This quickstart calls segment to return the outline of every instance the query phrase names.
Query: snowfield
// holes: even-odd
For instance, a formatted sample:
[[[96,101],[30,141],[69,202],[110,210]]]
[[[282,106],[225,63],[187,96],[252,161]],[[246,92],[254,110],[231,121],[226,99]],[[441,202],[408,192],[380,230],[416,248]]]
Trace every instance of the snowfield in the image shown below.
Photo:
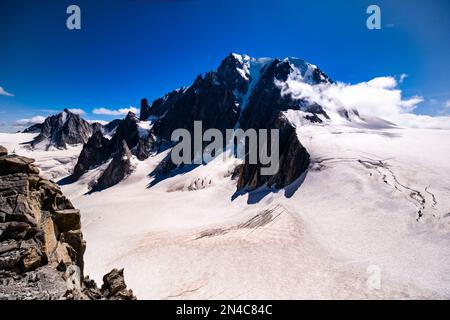
[[[189,172],[162,180],[150,187],[153,179],[149,174],[167,153],[160,154],[142,162],[134,160],[135,170],[129,177],[117,185],[101,192],[87,194],[88,184],[100,169],[89,171],[78,182],[62,186],[63,191],[81,211],[84,237],[87,241],[84,272],[101,283],[101,276],[115,267],[124,267],[127,284],[140,299],[323,299],[450,298],[450,130],[413,129],[377,126],[349,125],[307,125],[296,128],[300,139],[311,155],[311,168],[301,179],[284,190],[260,189],[249,194],[235,196],[236,182],[231,179],[231,173],[239,160],[218,158]],[[21,155],[35,158],[44,175],[57,180],[68,175],[76,162],[81,146],[73,147],[67,150],[33,151],[21,143],[32,140],[34,134],[0,134],[0,144]],[[287,117],[295,122],[296,113],[289,111]]]

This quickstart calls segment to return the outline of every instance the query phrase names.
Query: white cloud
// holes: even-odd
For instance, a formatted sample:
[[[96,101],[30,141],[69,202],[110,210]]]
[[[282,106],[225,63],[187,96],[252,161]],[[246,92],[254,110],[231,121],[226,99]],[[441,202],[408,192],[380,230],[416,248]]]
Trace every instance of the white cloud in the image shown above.
[[[101,120],[85,120],[91,124],[96,123],[100,123],[102,125],[106,125],[108,122],[109,121]]]
[[[71,109],[67,109],[71,112],[78,115],[85,115],[86,113],[85,111],[79,108],[69,108]]]
[[[408,76],[408,75],[404,73],[400,75],[399,83],[403,83],[404,81]]]
[[[297,99],[305,99],[317,103],[325,108],[331,115],[337,115],[338,110],[344,108],[349,110],[354,109],[358,110],[361,116],[381,118],[401,126],[429,128],[450,128],[450,117],[434,117],[417,115],[412,112],[418,104],[425,100],[420,96],[414,96],[410,98],[406,98],[402,97],[402,92],[398,87],[398,83],[394,77],[379,77],[369,81],[356,84],[335,83],[333,84],[321,84],[313,86],[304,82],[299,72],[294,72],[288,78],[286,82],[281,82],[276,80],[276,84],[280,87],[284,95],[288,94]]]
[[[391,89],[396,87],[397,85],[397,81],[392,77],[377,77],[367,82],[367,85],[374,88],[385,89]]]
[[[29,119],[20,119],[14,122],[14,126],[22,127],[26,126],[30,126],[35,124],[42,123],[45,121],[45,117],[41,116],[36,116]]]
[[[4,89],[4,88],[0,86],[0,95],[7,96],[11,97],[14,96],[13,94],[8,92],[5,90]]]
[[[103,115],[109,115],[114,116],[123,115],[127,115],[129,111],[130,111],[136,114],[139,113],[139,109],[130,106],[129,108],[123,108],[115,110],[111,109],[103,108],[97,108],[92,111],[94,114]]]

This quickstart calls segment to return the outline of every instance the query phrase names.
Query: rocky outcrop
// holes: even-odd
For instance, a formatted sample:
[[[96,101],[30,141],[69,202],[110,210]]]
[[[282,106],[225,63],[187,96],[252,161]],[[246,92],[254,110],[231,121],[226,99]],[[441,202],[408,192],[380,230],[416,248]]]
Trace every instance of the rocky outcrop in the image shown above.
[[[4,156],[8,154],[8,152],[6,148],[2,146],[0,146],[0,156]]]
[[[239,176],[237,184],[237,189],[253,190],[261,186],[266,185],[280,189],[289,185],[301,176],[308,168],[310,161],[310,155],[300,142],[297,135],[295,127],[280,113],[273,125],[272,128],[279,129],[279,168],[276,174],[269,176],[260,175],[261,164],[250,164],[246,162],[239,167]]]
[[[66,109],[63,112],[46,118],[41,128],[40,133],[32,142],[31,145],[34,149],[37,147],[47,149],[51,146],[62,149],[67,148],[68,145],[73,145],[87,142],[93,131],[91,126],[88,122],[84,120],[78,115],[73,113]]]
[[[97,122],[93,122],[92,124],[91,122],[91,128],[93,133],[97,132],[98,131],[102,132],[103,130],[103,125],[101,123]]]
[[[83,256],[86,246],[81,230],[80,213],[64,195],[58,185],[39,176],[39,170],[32,159],[15,155],[8,155],[4,148],[0,146],[0,206],[0,299],[58,299],[63,298],[67,290],[78,290],[81,294],[88,289],[75,285],[83,282]],[[132,292],[126,291],[121,283],[121,289],[111,293],[110,289],[100,290],[102,298],[133,298]],[[113,288],[115,283],[119,283],[121,275],[123,283],[123,272],[107,281],[114,283],[107,288]]]
[[[79,156],[72,175],[73,180],[77,180],[86,172],[90,169],[96,167],[100,165],[109,159],[112,152],[112,145],[110,140],[104,137],[101,131],[96,131],[89,139],[86,144],[84,144],[83,148]]]
[[[97,167],[113,157],[113,156],[118,150],[122,150],[123,142],[124,141],[130,150],[138,145],[140,139],[138,127],[138,120],[135,114],[130,111],[125,118],[119,122],[112,139],[105,138],[102,133],[98,131],[94,133],[83,147],[72,175],[71,175],[70,180],[78,180],[83,174],[89,170]]]
[[[161,147],[161,143],[160,142],[153,134],[150,134],[146,137],[144,137],[140,138],[134,153],[139,160],[142,161],[157,153]]]
[[[131,289],[127,289],[124,279],[123,269],[114,269],[103,277],[103,283],[100,289],[98,288],[96,283],[88,277],[84,277],[81,283],[68,290],[65,294],[65,298],[69,300],[137,300]]]
[[[146,98],[142,98],[144,99],[141,99],[140,108],[140,120],[146,120],[150,117],[151,113],[151,107],[149,104],[148,100]]]
[[[131,159],[132,155],[125,140],[122,140],[122,142],[118,150],[117,150],[108,166],[99,178],[97,182],[92,189],[92,191],[98,191],[103,190],[112,186],[118,183],[124,179],[131,171]]]

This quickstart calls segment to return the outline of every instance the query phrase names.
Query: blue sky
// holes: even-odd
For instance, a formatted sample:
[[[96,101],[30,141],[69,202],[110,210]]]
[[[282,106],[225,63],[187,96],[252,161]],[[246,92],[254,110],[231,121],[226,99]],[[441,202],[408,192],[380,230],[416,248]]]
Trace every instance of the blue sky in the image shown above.
[[[420,95],[425,99],[414,111],[419,114],[442,115],[450,111],[446,106],[450,98],[450,40],[450,0],[427,1],[397,0],[393,1],[337,0],[292,1],[246,0],[183,0],[64,1],[1,0],[0,5],[0,88],[0,131],[13,130],[12,124],[16,119],[48,115],[64,108],[79,108],[86,111],[85,118],[107,120],[115,117],[91,113],[96,108],[118,109],[138,106],[142,96],[152,100],[176,88],[191,84],[196,75],[216,68],[222,59],[231,52],[245,53],[257,57],[265,56],[276,57],[294,56],[303,58],[317,65],[334,80],[350,83],[366,81],[379,76],[409,75],[400,86],[405,97]],[[366,8],[371,4],[380,5],[382,15],[382,30],[368,30],[366,26]],[[73,31],[66,29],[66,7],[71,4],[80,5],[82,29]]]

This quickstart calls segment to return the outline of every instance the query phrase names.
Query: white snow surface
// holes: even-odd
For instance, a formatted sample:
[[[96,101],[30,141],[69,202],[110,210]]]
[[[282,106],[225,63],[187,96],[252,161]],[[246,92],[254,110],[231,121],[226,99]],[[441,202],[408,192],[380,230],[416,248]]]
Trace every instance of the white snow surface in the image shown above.
[[[299,137],[311,155],[311,169],[291,187],[277,191],[264,188],[231,200],[237,185],[230,175],[238,160],[231,158],[218,158],[187,173],[169,178],[149,187],[153,179],[148,176],[166,153],[136,163],[134,173],[117,185],[101,192],[87,194],[88,184],[102,169],[91,170],[76,183],[63,186],[63,191],[82,212],[82,227],[87,246],[84,271],[101,284],[101,276],[115,267],[124,268],[126,281],[140,299],[276,299],[407,298],[450,298],[450,143],[450,130],[412,129],[377,126],[300,125],[301,113],[290,111],[285,114],[296,125]],[[21,155],[35,158],[45,175],[57,180],[67,175],[73,167],[81,147],[52,151],[31,150],[20,143],[32,140],[34,134],[0,134],[0,144]],[[369,287],[373,270],[379,270],[381,288]],[[411,196],[417,190],[425,202],[416,196]]]

